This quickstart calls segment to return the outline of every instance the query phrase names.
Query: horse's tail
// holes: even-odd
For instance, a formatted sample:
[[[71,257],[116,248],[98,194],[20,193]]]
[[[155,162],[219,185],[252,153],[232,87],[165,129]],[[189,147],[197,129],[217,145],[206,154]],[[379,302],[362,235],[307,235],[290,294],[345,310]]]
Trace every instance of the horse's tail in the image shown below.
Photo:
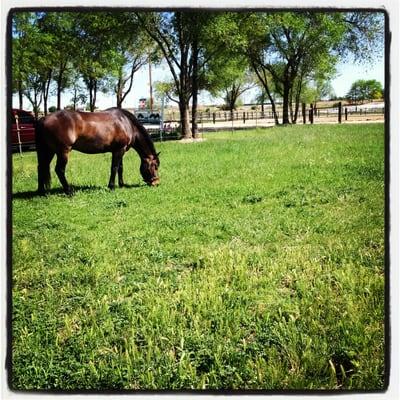
[[[45,138],[44,118],[40,118],[42,119],[37,120],[35,126],[35,135],[36,147],[38,166],[38,193],[44,193],[45,191],[50,189],[51,178],[50,171],[50,163],[53,156],[52,151],[50,150]]]

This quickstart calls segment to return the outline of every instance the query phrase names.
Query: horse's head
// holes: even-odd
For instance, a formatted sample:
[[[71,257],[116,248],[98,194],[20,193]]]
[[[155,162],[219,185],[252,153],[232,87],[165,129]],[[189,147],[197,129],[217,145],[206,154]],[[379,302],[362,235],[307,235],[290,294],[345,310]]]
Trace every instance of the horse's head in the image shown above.
[[[160,183],[160,179],[158,174],[158,170],[160,163],[158,155],[161,153],[157,153],[141,159],[140,172],[145,182],[150,186],[155,186]]]

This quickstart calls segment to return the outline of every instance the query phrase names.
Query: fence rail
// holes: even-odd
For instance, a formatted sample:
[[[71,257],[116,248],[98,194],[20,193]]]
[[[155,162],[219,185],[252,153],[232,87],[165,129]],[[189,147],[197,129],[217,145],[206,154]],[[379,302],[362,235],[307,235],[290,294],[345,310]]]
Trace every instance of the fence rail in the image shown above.
[[[237,111],[229,112],[219,111],[213,112],[209,111],[197,112],[197,123],[210,123],[238,121],[244,121],[269,120],[274,120],[274,115],[272,111]],[[337,116],[339,120],[339,114],[350,116],[355,115],[363,116],[372,115],[384,115],[385,111],[385,107],[379,107],[369,108],[356,106],[329,107],[320,108],[314,107],[305,108],[305,110],[308,122],[313,122],[313,118],[309,118],[311,110],[314,117],[320,118]],[[179,112],[166,112],[164,115],[164,123],[179,123]],[[299,124],[302,116],[302,110],[299,109],[296,120]],[[276,112],[277,118],[281,118],[282,112],[281,110]],[[192,117],[190,113],[190,121]]]
[[[236,111],[232,112],[226,111],[208,111],[198,112],[196,121],[200,136],[206,132],[225,130],[237,130],[258,127],[274,126],[275,122],[274,116],[271,110],[263,111],[251,110],[249,111]],[[366,107],[351,105],[342,106],[340,102],[336,107],[315,108],[312,104],[308,108],[304,103],[299,110],[296,121],[297,124],[332,123],[374,121],[384,121],[385,107]],[[180,138],[178,112],[166,112],[164,115],[164,124],[163,128],[151,126],[147,128],[154,140],[167,140]],[[281,119],[281,109],[277,113],[278,119]]]

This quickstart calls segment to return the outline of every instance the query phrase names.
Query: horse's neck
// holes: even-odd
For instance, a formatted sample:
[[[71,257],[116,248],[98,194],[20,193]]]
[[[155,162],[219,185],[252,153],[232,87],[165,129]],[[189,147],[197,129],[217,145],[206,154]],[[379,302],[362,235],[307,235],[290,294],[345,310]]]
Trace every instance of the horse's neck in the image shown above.
[[[147,158],[152,155],[154,155],[154,150],[150,144],[148,139],[144,137],[143,133],[139,132],[138,133],[135,139],[132,147],[134,148],[141,158]]]

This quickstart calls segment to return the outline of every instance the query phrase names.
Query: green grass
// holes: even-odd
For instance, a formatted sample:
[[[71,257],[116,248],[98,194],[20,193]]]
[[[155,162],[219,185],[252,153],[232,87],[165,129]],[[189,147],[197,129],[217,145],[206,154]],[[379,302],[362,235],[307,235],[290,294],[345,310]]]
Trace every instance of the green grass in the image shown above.
[[[90,156],[72,152],[66,175],[77,190],[72,198],[56,192],[46,197],[30,196],[36,188],[36,155],[32,152],[13,156],[13,309],[12,384],[15,389],[275,389],[383,389],[384,383],[384,132],[382,123],[360,125],[301,126],[208,135],[205,142],[186,144],[176,142],[156,143],[157,150],[161,150],[161,185],[155,189],[140,185],[139,160],[133,151],[127,154],[124,166],[126,181],[131,187],[109,191],[106,187],[109,175],[110,154]],[[53,187],[61,186],[53,172]]]

